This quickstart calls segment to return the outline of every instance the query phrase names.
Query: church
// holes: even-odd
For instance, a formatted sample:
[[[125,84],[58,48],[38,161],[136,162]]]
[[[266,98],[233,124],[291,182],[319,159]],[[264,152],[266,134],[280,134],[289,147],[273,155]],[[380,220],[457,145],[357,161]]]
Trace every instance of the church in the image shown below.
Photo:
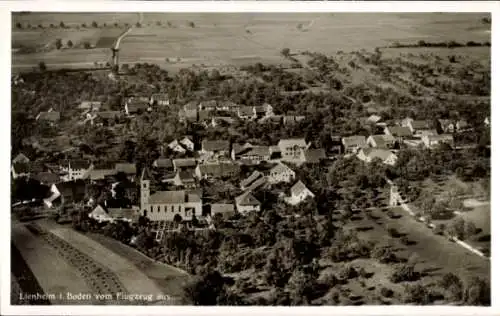
[[[150,185],[152,177],[148,169],[144,168],[140,180],[140,205],[143,215],[152,221],[173,221],[175,216],[178,215],[184,220],[191,220],[193,216],[198,217],[202,215],[202,208],[201,193],[194,191],[187,191],[183,190],[177,191],[158,191],[151,194]]]

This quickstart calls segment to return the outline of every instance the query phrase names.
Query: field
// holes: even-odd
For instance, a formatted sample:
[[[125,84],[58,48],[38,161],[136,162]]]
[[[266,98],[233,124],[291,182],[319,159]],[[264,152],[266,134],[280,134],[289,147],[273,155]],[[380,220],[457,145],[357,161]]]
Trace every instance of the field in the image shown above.
[[[121,42],[120,58],[123,63],[147,62],[154,63],[173,71],[194,64],[211,66],[236,65],[259,62],[268,63],[287,63],[280,55],[280,50],[286,47],[293,53],[301,51],[311,51],[332,55],[339,51],[372,50],[376,47],[389,45],[397,41],[401,43],[414,43],[419,40],[438,41],[490,41],[489,26],[481,23],[482,14],[399,14],[323,13],[319,14],[303,13],[234,13],[230,14],[214,13],[145,13],[142,27],[133,29]],[[82,52],[64,51],[18,55],[13,53],[13,67],[17,69],[36,66],[39,60],[43,60],[52,67],[71,67],[83,62],[90,64],[97,60],[110,60],[109,51],[95,49],[90,52],[85,50]],[[40,21],[63,21],[67,24],[91,23],[92,20],[109,25],[115,23],[112,16],[108,14],[81,15],[71,14],[65,19],[65,14],[52,16],[40,13],[33,13],[29,15],[14,16],[13,23],[18,22],[36,24]],[[13,44],[32,40],[36,43],[50,40],[50,33],[40,38],[36,37],[37,32],[16,30],[13,34]],[[137,23],[137,14],[119,14],[113,18],[120,23],[126,22],[132,24]],[[90,32],[70,29],[53,31],[69,33]],[[94,34],[91,38],[97,43],[99,38],[108,36]]]

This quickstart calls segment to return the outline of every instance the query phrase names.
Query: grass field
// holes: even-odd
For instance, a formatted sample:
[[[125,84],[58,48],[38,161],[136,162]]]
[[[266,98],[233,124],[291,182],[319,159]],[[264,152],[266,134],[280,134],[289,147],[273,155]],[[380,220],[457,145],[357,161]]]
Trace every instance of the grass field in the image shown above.
[[[486,14],[432,13],[420,14],[384,13],[269,13],[144,13],[144,19],[141,28],[134,28],[122,41],[120,55],[121,61],[126,63],[145,62],[156,63],[170,70],[188,67],[193,64],[215,66],[233,64],[238,65],[257,62],[270,63],[284,63],[280,55],[281,48],[291,48],[292,53],[307,50],[332,55],[338,51],[350,51],[363,49],[372,50],[376,47],[389,45],[396,41],[403,43],[414,43],[419,40],[438,41],[454,40],[459,41],[490,41],[489,26],[481,23],[481,19]],[[91,62],[100,59],[110,59],[109,52],[96,50],[75,53],[71,51],[29,54],[13,57],[13,67],[35,65],[41,60],[54,66],[67,66],[72,63]],[[114,17],[109,14],[69,14],[66,20],[64,14],[51,16],[47,13],[33,13],[29,15],[14,16],[13,23],[19,22],[37,24],[41,21],[63,21],[67,24],[90,23],[94,21],[111,25],[114,21],[136,23],[137,14],[118,14]],[[13,32],[13,43],[46,41],[50,35],[46,35],[43,39],[38,38],[30,31],[17,31]],[[53,32],[90,32],[71,30],[57,30]],[[92,37],[98,42],[98,34]]]

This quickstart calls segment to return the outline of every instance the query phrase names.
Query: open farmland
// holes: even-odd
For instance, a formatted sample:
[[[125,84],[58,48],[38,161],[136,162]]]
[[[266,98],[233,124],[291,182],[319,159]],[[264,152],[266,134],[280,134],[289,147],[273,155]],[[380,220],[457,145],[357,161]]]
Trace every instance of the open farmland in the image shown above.
[[[228,65],[239,65],[258,62],[269,63],[288,63],[280,55],[280,49],[287,47],[293,52],[304,51],[312,51],[332,55],[337,51],[372,50],[376,47],[388,46],[395,42],[404,43],[413,43],[419,40],[438,41],[456,40],[461,41],[475,40],[480,42],[489,41],[488,26],[481,23],[482,14],[441,14],[437,13],[421,14],[369,14],[353,13],[349,14],[323,13],[314,14],[308,13],[237,13],[231,14],[211,13],[144,13],[144,18],[140,28],[135,28],[124,38],[120,47],[120,60],[124,63],[151,62],[173,71],[194,64],[211,66]],[[17,69],[36,66],[38,62],[42,60],[52,67],[71,67],[72,63],[92,63],[97,60],[110,60],[109,52],[94,49],[90,52],[85,51],[81,54],[68,51],[19,55],[13,54],[13,67]],[[94,19],[100,26],[103,22],[110,26],[116,21],[121,25],[126,22],[132,24],[137,22],[137,14],[118,14],[114,19],[108,14],[95,14],[88,16],[77,13],[68,15],[66,24],[89,23]],[[12,21],[26,23],[33,18],[32,25],[48,18],[46,13],[33,13],[28,15],[16,16]],[[101,46],[111,41],[104,38],[115,36],[96,34],[92,39]],[[13,35],[13,43],[18,43],[17,37],[22,38],[25,31],[16,31]],[[51,20],[63,22],[64,15],[55,15]]]

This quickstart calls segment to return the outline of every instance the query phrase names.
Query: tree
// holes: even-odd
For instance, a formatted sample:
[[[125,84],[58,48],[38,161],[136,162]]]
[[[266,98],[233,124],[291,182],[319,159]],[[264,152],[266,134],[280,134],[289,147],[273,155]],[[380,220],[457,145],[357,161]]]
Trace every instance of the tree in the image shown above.
[[[397,266],[394,271],[391,275],[390,278],[391,282],[396,283],[397,283],[405,281],[415,281],[420,277],[420,273],[415,271],[413,265],[407,264],[400,264],[402,265]]]
[[[290,49],[288,48],[283,48],[281,51],[281,55],[287,58],[288,57],[290,56]]]
[[[92,25],[93,28],[98,28],[98,25],[96,21],[93,21],[91,25]]]
[[[137,28],[141,28],[141,26],[142,26],[140,22],[137,22],[136,25]]]
[[[63,21],[61,21],[59,25],[61,28],[65,28],[65,25]]]
[[[45,72],[47,69],[45,62],[41,61],[38,64],[39,68],[41,72]]]
[[[439,284],[445,291],[445,296],[448,300],[453,301],[460,301],[462,300],[463,290],[463,284],[459,277],[452,273],[446,273],[439,282]]]
[[[81,26],[82,28],[86,28],[88,26],[84,23],[82,23]]]
[[[491,303],[490,285],[483,279],[477,277],[473,277],[467,281],[464,287],[463,298],[464,302],[469,305],[474,305],[489,306]]]
[[[18,29],[22,29],[23,27],[21,23],[19,22],[16,23],[16,28]]]
[[[192,28],[196,27],[195,26],[195,23],[191,21],[187,24]]]
[[[68,40],[67,43],[67,47],[72,48],[73,46],[73,42],[70,40]]]
[[[62,45],[62,40],[60,39],[56,39],[55,45],[57,50],[61,49]]]
[[[220,296],[224,296],[225,289],[224,285],[225,285],[224,279],[218,271],[211,271],[206,273],[205,273],[184,287],[184,299],[188,302],[194,305],[200,305],[204,306],[211,305],[216,305]]]
[[[416,284],[414,285],[410,284],[405,286],[405,289],[403,295],[403,302],[406,303],[412,303],[420,305],[426,305],[431,303],[431,296],[429,291],[426,287],[421,284]]]
[[[90,49],[91,47],[91,46],[90,42],[86,41],[83,43],[85,49]]]

